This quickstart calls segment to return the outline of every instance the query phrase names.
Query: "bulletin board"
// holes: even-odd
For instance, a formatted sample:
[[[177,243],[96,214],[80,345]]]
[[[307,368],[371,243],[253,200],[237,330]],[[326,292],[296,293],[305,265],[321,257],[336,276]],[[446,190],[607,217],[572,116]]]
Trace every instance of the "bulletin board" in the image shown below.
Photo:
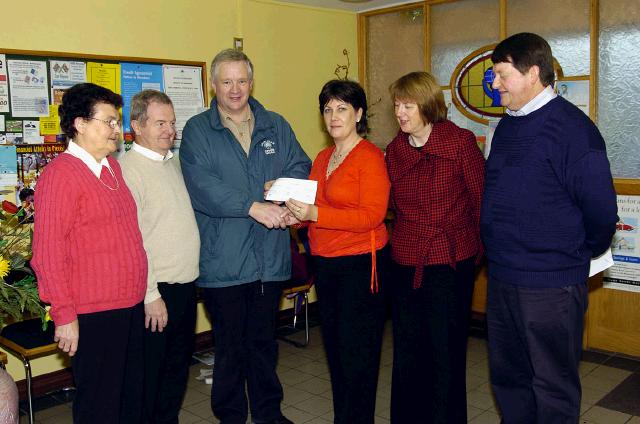
[[[90,82],[107,88],[123,96],[124,105],[121,111],[123,142],[118,153],[128,150],[133,135],[129,120],[131,98],[141,90],[150,88],[165,92],[172,99],[176,116],[177,137],[175,148],[179,148],[182,129],[189,118],[205,109],[208,104],[206,85],[206,62],[149,58],[108,56],[58,52],[6,49],[0,48],[0,200],[26,206],[34,193],[37,180],[45,165],[65,150],[64,137],[61,133],[58,114],[58,107],[66,90],[77,83]]]

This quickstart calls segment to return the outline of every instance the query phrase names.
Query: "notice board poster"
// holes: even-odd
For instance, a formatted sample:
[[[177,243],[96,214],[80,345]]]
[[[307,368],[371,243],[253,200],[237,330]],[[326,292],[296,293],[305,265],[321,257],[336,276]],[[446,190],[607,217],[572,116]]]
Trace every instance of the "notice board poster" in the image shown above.
[[[178,139],[185,121],[203,109],[206,98],[206,64],[202,62],[92,55],[85,58],[83,54],[71,53],[0,49],[0,201],[7,201],[24,208],[33,208],[32,199],[37,189],[36,184],[45,166],[66,148],[66,136],[61,132],[59,106],[66,91],[78,83],[93,82],[123,96],[124,104],[121,111],[123,124],[120,131],[123,139],[114,157],[120,157],[135,138],[130,127],[129,117],[132,97],[143,89],[154,89],[165,92],[173,101],[179,127]],[[179,149],[180,140],[175,140],[174,153]]]
[[[603,287],[614,289],[636,292],[640,292],[640,233],[639,229],[640,215],[640,196],[626,195],[618,195],[617,198],[619,221],[616,226],[616,231],[612,243],[612,250],[614,262],[613,266],[604,272],[603,283]]]

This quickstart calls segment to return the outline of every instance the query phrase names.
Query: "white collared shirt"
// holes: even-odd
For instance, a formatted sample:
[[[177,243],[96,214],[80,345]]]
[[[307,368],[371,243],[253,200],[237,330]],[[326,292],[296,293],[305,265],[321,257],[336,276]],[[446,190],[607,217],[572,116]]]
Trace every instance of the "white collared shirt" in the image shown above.
[[[131,149],[150,159],[156,161],[163,161],[171,159],[173,155],[172,151],[169,150],[167,154],[164,156],[152,150],[142,146],[134,142]]]
[[[106,166],[111,172],[112,170],[106,157],[99,162],[87,151],[79,145],[72,140],[69,140],[68,146],[64,153],[69,154],[81,160],[99,180],[102,170],[102,166]]]
[[[539,109],[554,99],[557,95],[553,89],[551,85],[548,85],[536,96],[520,109],[516,111],[509,110],[508,108],[505,112],[511,116],[524,116],[529,114]]]

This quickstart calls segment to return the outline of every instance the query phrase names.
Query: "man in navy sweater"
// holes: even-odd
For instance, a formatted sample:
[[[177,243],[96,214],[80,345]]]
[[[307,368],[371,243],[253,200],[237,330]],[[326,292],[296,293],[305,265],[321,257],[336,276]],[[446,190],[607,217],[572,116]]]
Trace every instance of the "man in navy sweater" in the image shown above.
[[[494,75],[493,88],[499,90],[502,105],[507,108],[507,113],[496,129],[486,167],[485,187],[481,215],[481,233],[489,263],[489,282],[487,312],[491,382],[505,424],[530,424],[578,423],[581,391],[578,369],[582,347],[583,319],[588,303],[587,281],[591,259],[604,253],[610,245],[617,219],[616,197],[604,142],[597,128],[585,114],[553,91],[554,74],[552,53],[548,43],[538,35],[521,32],[506,39],[496,46],[492,55]]]

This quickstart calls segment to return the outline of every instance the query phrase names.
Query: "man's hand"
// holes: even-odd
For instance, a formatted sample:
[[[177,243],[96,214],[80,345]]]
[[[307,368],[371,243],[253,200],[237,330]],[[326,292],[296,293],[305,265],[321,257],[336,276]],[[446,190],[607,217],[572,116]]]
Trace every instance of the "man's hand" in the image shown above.
[[[297,225],[301,223],[301,221],[291,214],[291,212],[287,209],[285,209],[286,211],[284,215],[284,219],[287,226]]]
[[[283,213],[285,212],[282,207],[276,205],[271,203],[254,202],[249,211],[249,216],[269,229],[276,228],[281,228],[283,229],[287,227]]]
[[[159,298],[154,301],[144,305],[145,313],[145,328],[149,329],[153,332],[157,331],[161,333],[166,326],[168,322],[168,313],[165,304],[162,298]]]
[[[270,180],[264,183],[264,193],[263,195],[266,200],[266,198],[267,194],[275,182],[277,180]],[[283,202],[279,201],[269,201],[277,205],[282,205]]]
[[[54,341],[58,342],[58,346],[62,351],[67,352],[70,357],[75,355],[78,346],[79,334],[79,328],[78,321],[77,319],[69,323],[59,326],[55,326]]]
[[[275,180],[270,180],[266,182],[265,181],[264,188],[264,192],[265,198],[267,193],[275,182]]]

